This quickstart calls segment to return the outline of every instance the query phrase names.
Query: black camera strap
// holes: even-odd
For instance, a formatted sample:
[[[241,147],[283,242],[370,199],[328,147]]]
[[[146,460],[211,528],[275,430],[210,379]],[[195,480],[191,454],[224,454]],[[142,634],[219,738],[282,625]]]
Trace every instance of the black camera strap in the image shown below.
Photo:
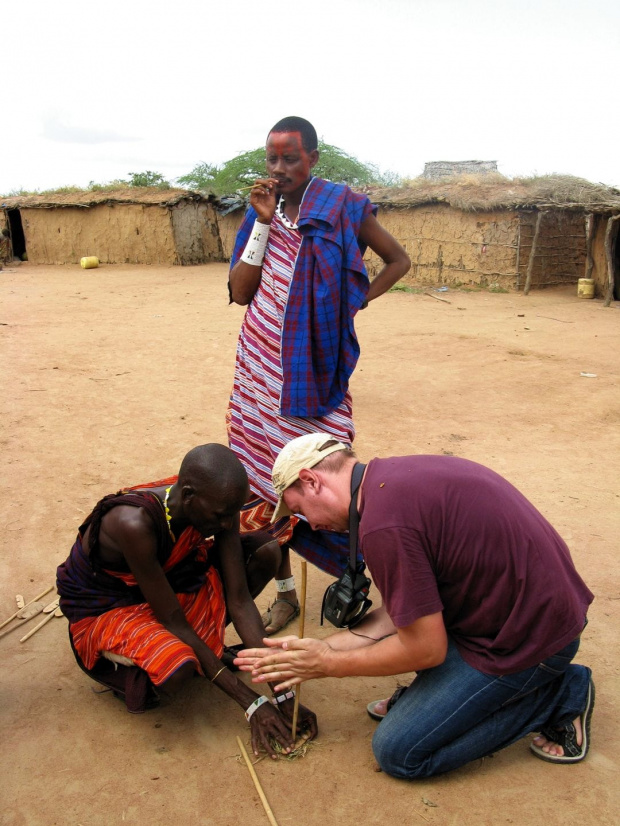
[[[349,541],[350,553],[347,567],[338,580],[328,587],[323,598],[321,613],[321,626],[324,617],[338,628],[346,627],[350,628],[361,620],[372,605],[372,601],[368,597],[371,581],[365,574],[365,566],[363,561],[358,563],[357,552],[359,517],[357,506],[357,496],[366,465],[357,462],[353,469],[351,480],[351,500],[349,508]]]
[[[351,479],[351,500],[349,510],[349,534],[350,556],[350,567],[355,571],[357,568],[357,547],[358,537],[359,515],[357,507],[357,494],[362,480],[366,465],[358,462],[354,466]]]

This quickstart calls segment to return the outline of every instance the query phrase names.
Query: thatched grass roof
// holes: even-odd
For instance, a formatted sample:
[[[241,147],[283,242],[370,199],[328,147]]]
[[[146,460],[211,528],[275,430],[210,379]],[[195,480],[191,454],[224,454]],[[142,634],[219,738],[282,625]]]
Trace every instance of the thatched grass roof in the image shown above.
[[[421,177],[408,181],[401,187],[369,187],[364,190],[373,202],[387,209],[401,209],[429,204],[443,203],[464,211],[484,211],[518,209],[561,209],[610,214],[620,213],[620,190],[571,176],[550,175],[527,178],[507,178],[498,173],[456,175],[436,180]],[[0,199],[0,208],[29,208],[90,207],[102,204],[140,204],[167,207],[174,206],[183,200],[208,201],[220,207],[223,199],[197,192],[178,188],[162,189],[155,187],[124,187],[116,189],[71,190],[33,195],[18,195]],[[239,208],[245,207],[245,201],[236,196]]]
[[[620,191],[602,184],[595,184],[579,178],[560,175],[551,175],[528,178],[505,178],[500,173],[459,175],[437,180],[418,177],[397,188],[370,188],[366,191],[373,202],[387,208],[399,209],[443,202],[454,208],[465,211],[483,211],[513,209],[563,209],[602,213],[620,213]]]
[[[0,208],[43,208],[76,207],[88,208],[102,204],[131,204],[158,205],[164,207],[174,206],[183,200],[202,201],[210,201],[211,198],[200,193],[182,189],[162,189],[154,187],[126,187],[110,190],[106,189],[65,191],[33,195],[19,195],[0,199]]]

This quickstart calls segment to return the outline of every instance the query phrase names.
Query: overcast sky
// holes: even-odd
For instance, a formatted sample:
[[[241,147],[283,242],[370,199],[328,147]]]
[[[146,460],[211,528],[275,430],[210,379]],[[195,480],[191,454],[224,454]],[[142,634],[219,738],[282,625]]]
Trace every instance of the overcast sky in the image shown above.
[[[20,0],[4,6],[1,16],[3,73],[0,138],[0,193],[104,182],[146,170],[158,171],[171,181],[202,161],[218,163],[263,144],[268,130],[279,118],[293,114],[311,119],[322,139],[363,160],[411,178],[421,174],[426,160],[496,160],[505,176],[566,173],[620,186],[620,107],[617,96],[620,67],[620,2],[613,0],[318,0],[311,2],[256,0],[105,0]]]

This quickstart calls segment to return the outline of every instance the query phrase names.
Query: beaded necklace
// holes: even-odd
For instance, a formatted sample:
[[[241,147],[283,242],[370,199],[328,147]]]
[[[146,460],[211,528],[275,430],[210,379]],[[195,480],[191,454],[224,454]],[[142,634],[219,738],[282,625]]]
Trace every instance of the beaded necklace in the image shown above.
[[[170,493],[172,486],[171,486],[166,489],[164,501],[164,505],[165,515],[169,532],[173,542],[176,542],[176,538],[171,528],[171,517],[168,506],[168,502]]]
[[[289,220],[284,213],[285,205],[285,200],[283,195],[280,195],[276,208],[276,213],[286,227],[290,229],[298,229],[298,223],[301,210],[304,200],[310,184],[314,176],[310,178],[310,179],[303,194],[298,210],[297,218],[293,221]]]
[[[282,222],[287,228],[292,229],[297,229],[298,227],[297,221],[299,218],[299,209],[296,221],[290,221],[286,216],[284,212],[284,208],[285,204],[283,196],[281,195],[276,208],[276,212],[278,216]]]

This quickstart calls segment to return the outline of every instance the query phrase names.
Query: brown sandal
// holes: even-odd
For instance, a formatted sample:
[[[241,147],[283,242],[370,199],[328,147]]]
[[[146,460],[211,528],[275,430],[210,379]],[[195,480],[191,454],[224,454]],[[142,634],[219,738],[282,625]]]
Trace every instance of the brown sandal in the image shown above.
[[[300,611],[299,603],[296,604],[285,598],[278,598],[271,604],[261,618],[265,629],[269,626],[273,626],[272,619],[272,610],[275,605],[279,603],[285,603],[292,609],[289,615],[284,617],[280,623],[272,627],[272,630],[265,632],[269,636],[278,632],[284,628],[294,619],[299,615]]]

